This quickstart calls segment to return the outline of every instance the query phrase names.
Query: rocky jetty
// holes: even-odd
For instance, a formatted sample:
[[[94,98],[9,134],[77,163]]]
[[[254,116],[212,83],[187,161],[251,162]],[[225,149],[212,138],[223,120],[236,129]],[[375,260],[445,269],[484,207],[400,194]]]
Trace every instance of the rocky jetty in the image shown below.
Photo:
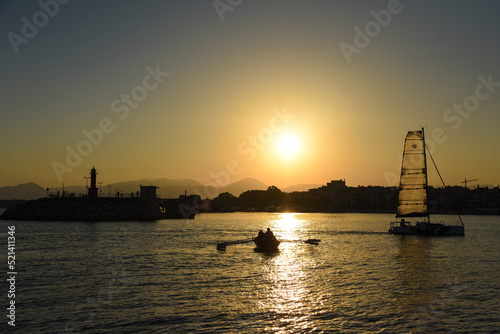
[[[173,218],[179,214],[176,212],[166,212],[158,205],[143,202],[140,198],[100,198],[96,199],[82,198],[42,198],[44,199],[33,200],[18,204],[12,208],[6,210],[0,217],[0,219],[7,220],[59,221],[132,221],[153,220]]]

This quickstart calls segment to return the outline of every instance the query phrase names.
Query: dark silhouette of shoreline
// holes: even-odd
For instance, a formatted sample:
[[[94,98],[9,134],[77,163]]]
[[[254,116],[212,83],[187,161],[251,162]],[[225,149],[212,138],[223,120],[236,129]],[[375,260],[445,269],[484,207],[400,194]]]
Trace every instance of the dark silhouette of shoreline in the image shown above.
[[[247,190],[236,197],[228,192],[221,193],[216,198],[203,200],[197,195],[184,195],[171,199],[159,199],[154,186],[141,187],[141,196],[108,198],[68,197],[43,198],[29,201],[7,200],[0,201],[0,207],[9,208],[1,215],[0,219],[21,220],[90,221],[181,219],[194,218],[197,212],[301,212],[348,213],[395,213],[398,199],[398,187],[367,186],[347,187],[344,180],[334,180],[321,187],[312,189],[287,193],[274,186],[270,186],[265,190]],[[429,187],[429,206],[431,214],[447,214],[454,213],[480,215],[500,215],[500,188],[477,187],[473,189],[456,186],[443,188]]]
[[[270,186],[267,190],[249,190],[237,197],[229,193],[222,193],[211,201],[208,212],[259,211],[264,212],[298,212],[353,213],[396,213],[398,197],[398,187],[366,186],[349,187],[345,185],[345,180],[335,180],[324,186],[307,191],[286,193],[274,186]],[[446,214],[451,213],[472,214],[500,215],[500,188],[478,187],[474,189],[469,189],[462,187],[456,186],[452,187],[440,188],[429,187],[429,207],[432,214]]]

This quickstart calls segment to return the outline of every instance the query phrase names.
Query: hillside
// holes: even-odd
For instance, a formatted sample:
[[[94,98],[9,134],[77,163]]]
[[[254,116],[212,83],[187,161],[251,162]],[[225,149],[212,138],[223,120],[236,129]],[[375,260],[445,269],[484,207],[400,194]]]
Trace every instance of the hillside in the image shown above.
[[[220,193],[224,192],[228,192],[236,196],[238,196],[242,193],[248,190],[266,190],[268,186],[261,181],[253,178],[247,178],[240,180],[230,184],[224,187],[220,188]]]
[[[309,189],[313,189],[321,187],[321,185],[317,184],[296,184],[298,185],[289,186],[283,189],[280,189],[284,192],[290,193],[291,192],[299,192],[308,191]]]
[[[46,196],[46,190],[42,187],[37,184],[32,182],[27,183],[14,186],[0,187],[0,199],[5,200],[28,200],[41,198]]]

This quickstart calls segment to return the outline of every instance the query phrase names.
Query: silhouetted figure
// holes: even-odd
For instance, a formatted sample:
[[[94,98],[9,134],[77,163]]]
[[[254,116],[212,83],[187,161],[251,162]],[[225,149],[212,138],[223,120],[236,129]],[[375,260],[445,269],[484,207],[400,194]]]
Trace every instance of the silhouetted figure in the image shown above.
[[[271,240],[277,240],[275,236],[271,230],[269,229],[271,228],[267,228],[265,235],[265,237],[270,239]]]
[[[268,227],[265,233],[260,230],[257,237],[253,239],[254,243],[255,243],[256,247],[254,250],[258,252],[263,252],[267,253],[278,252],[278,247],[280,243],[269,228]]]

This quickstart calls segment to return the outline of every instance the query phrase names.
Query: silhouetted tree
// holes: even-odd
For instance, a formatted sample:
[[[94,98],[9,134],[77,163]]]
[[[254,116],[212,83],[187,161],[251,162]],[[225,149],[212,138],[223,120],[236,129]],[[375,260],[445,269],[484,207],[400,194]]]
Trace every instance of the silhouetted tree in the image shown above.
[[[228,192],[220,193],[217,197],[212,200],[212,206],[213,210],[218,211],[225,211],[232,208],[232,207],[236,207],[238,204],[238,198],[236,197],[232,194]]]
[[[279,206],[283,203],[284,195],[282,191],[278,188],[276,186],[272,185],[267,188],[266,195],[265,195],[268,206],[278,207]]]
[[[243,192],[239,197],[239,201],[241,205],[249,209],[262,210],[264,210],[267,206],[265,195],[266,195],[266,191],[260,190],[250,190]]]

